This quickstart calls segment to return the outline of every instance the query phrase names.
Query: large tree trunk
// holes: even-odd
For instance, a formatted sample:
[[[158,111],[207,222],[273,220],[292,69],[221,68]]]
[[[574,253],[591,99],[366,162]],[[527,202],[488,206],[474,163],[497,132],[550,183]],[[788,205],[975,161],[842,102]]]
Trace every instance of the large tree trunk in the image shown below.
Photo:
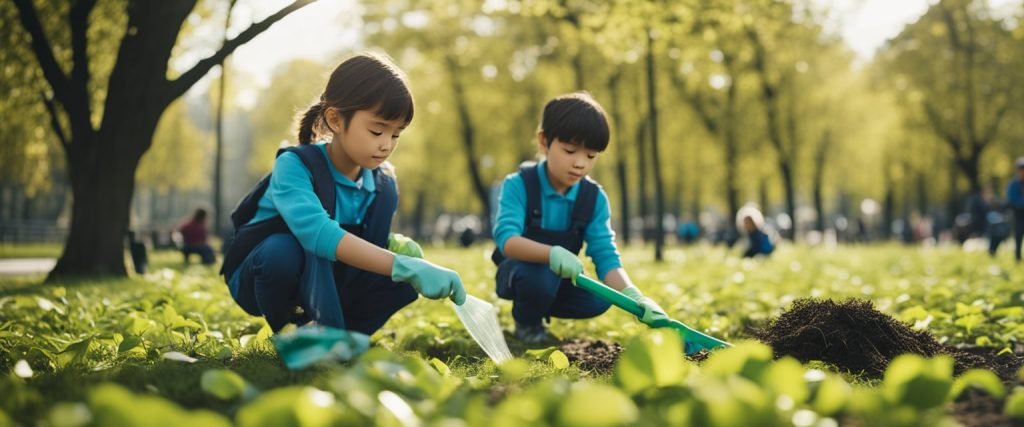
[[[167,65],[183,23],[195,7],[195,0],[160,2],[137,0],[128,2],[126,33],[120,44],[110,76],[99,125],[95,126],[90,84],[91,76],[87,33],[95,0],[81,0],[72,4],[68,17],[72,64],[69,74],[60,67],[32,0],[15,0],[20,22],[31,38],[31,47],[44,77],[52,90],[52,98],[45,98],[44,102],[51,117],[51,127],[64,148],[73,200],[71,226],[64,251],[47,280],[73,275],[126,274],[123,247],[124,235],[127,229],[136,170],[140,158],[150,146],[157,122],[169,104],[180,96],[226,56],[288,14],[315,0],[297,0],[262,21],[255,23],[174,80],[167,79]],[[68,132],[62,125],[66,121]]]
[[[48,280],[69,275],[126,275],[123,243],[128,228],[131,198],[134,191],[136,167],[141,153],[135,155],[130,151],[137,151],[138,141],[150,141],[155,125],[147,127],[136,127],[122,132],[97,134],[97,138],[108,136],[102,144],[89,144],[91,149],[87,152],[74,150],[75,154],[66,156],[71,182],[73,202],[70,229],[63,252],[56,265],[49,275]]]

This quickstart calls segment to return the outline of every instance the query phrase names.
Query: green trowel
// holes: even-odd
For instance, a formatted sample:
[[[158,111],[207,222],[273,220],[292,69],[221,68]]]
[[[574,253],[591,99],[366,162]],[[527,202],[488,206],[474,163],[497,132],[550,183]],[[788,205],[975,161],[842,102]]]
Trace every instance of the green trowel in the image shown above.
[[[689,355],[704,350],[711,350],[721,347],[731,347],[731,344],[700,332],[677,320],[669,319],[664,321],[656,322],[650,327],[659,328],[670,328],[676,330],[684,341],[685,345],[684,352]],[[640,304],[628,296],[616,290],[611,288],[596,280],[581,274],[576,277],[575,285],[603,299],[637,317],[642,317],[644,312]]]

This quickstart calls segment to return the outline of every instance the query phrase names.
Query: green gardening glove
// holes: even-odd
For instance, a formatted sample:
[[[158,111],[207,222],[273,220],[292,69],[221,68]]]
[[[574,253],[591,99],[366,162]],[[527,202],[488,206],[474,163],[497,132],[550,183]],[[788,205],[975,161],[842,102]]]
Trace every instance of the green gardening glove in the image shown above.
[[[646,325],[654,327],[669,320],[665,310],[653,300],[647,297],[636,287],[632,285],[629,285],[620,292],[639,303],[644,312],[642,316],[637,319]]]
[[[424,258],[424,253],[420,245],[412,239],[402,234],[396,233],[390,233],[388,240],[388,250],[397,254],[418,258]]]
[[[575,254],[560,246],[552,246],[549,255],[549,266],[552,271],[562,279],[571,279],[575,284],[576,276],[583,272],[583,264]]]
[[[391,277],[393,281],[409,283],[419,294],[431,299],[439,299],[448,297],[457,305],[461,306],[466,301],[466,294],[460,276],[456,272],[422,259],[399,254],[395,256],[393,264]]]

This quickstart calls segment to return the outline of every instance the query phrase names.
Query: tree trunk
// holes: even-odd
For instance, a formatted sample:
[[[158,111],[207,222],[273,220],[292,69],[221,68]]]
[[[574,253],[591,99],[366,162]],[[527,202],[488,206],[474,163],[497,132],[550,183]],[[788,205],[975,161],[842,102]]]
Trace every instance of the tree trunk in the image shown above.
[[[656,79],[653,47],[653,35],[650,29],[647,29],[647,53],[646,68],[648,103],[648,109],[650,124],[652,165],[655,189],[655,201],[656,205],[654,230],[655,236],[655,261],[659,262],[663,260],[664,234],[663,220],[665,211],[665,202],[663,184],[660,166],[660,156],[658,146],[658,131],[656,89]]]
[[[219,63],[221,74],[218,84],[219,88],[215,123],[216,135],[214,174],[213,208],[212,219],[214,235],[222,236],[222,225],[223,179],[223,148],[224,144],[223,127],[223,116],[226,88],[227,70],[226,65],[227,55]],[[230,0],[226,11],[222,44],[227,42],[231,14],[237,0]]]
[[[489,193],[485,184],[484,184],[477,157],[475,143],[475,130],[469,110],[468,100],[466,99],[465,90],[459,74],[457,59],[448,54],[445,59],[451,81],[462,137],[463,146],[474,191],[482,207],[481,222],[483,226],[482,235],[491,236],[491,211]]]
[[[621,242],[628,244],[632,238],[629,225],[629,198],[628,175],[625,143],[626,139],[623,135],[623,125],[620,101],[620,85],[622,74],[621,67],[608,79],[608,86],[611,97],[611,112],[615,137],[616,168],[620,200],[620,209],[619,220],[621,235]]]
[[[414,239],[419,240],[423,237],[423,223],[426,212],[426,203],[428,195],[427,190],[427,186],[423,185],[416,192],[413,213],[411,220],[412,224],[412,235]]]
[[[823,191],[824,183],[824,172],[826,168],[825,164],[828,159],[828,152],[831,147],[831,136],[830,131],[826,130],[823,134],[816,151],[815,155],[813,185],[813,196],[816,214],[816,230],[823,232],[825,231],[826,215],[824,209]]]
[[[787,233],[791,241],[796,239],[797,225],[797,220],[795,214],[795,185],[793,172],[788,162],[780,162],[780,169],[783,180],[786,201],[787,213],[789,215],[791,222],[791,227],[788,233]]]
[[[14,0],[21,25],[30,36],[32,51],[54,96],[45,100],[55,132],[63,145],[73,199],[71,226],[63,254],[48,277],[48,281],[64,276],[107,274],[126,276],[123,251],[124,235],[127,230],[137,165],[142,155],[150,147],[157,122],[170,103],[181,95],[226,56],[285,16],[315,0],[297,0],[262,21],[253,24],[210,56],[201,60],[174,80],[167,80],[168,62],[184,22],[195,6],[195,0],[156,2],[137,0],[128,2],[126,33],[119,46],[111,73],[98,128],[94,123],[88,38],[90,15],[96,1],[84,0],[73,3],[67,19],[71,42],[71,73],[65,72],[58,63],[38,15],[35,4],[30,0]],[[70,132],[64,132],[60,124],[66,122]],[[60,110],[67,116],[60,120]],[[59,103],[62,108],[50,108]]]
[[[102,144],[91,144],[91,151],[78,156],[67,155],[67,161],[71,182],[73,202],[70,229],[62,255],[48,277],[48,281],[67,275],[127,275],[123,242],[128,229],[130,206],[135,183],[135,174],[139,156],[124,159],[125,155],[117,152],[128,146],[137,145],[137,141],[151,139],[155,124],[147,133],[145,128],[113,135]],[[123,161],[116,161],[119,154]]]

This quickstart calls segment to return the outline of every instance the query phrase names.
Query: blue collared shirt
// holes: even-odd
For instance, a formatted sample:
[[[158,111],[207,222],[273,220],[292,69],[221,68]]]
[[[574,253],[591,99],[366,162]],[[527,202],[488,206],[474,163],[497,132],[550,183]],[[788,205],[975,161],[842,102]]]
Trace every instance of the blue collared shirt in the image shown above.
[[[364,168],[355,182],[337,171],[327,156],[325,140],[316,144],[324,154],[335,182],[336,194],[335,218],[330,218],[311,186],[312,175],[298,155],[288,151],[276,159],[268,189],[258,204],[258,210],[251,223],[280,215],[303,248],[319,257],[331,260],[336,260],[336,247],[346,232],[338,225],[360,223],[375,195],[375,186],[372,171]]]
[[[1007,202],[1013,209],[1024,209],[1024,182],[1015,179],[1010,182],[1007,191]]]
[[[611,227],[608,196],[598,184],[598,193],[592,218],[584,231],[584,240],[586,244],[586,255],[590,257],[596,266],[598,277],[604,280],[605,275],[610,271],[621,266],[620,256],[614,241],[615,234]],[[508,239],[515,236],[521,236],[525,232],[527,195],[524,182],[518,172],[506,176],[501,189],[493,234],[498,248],[504,255],[504,246]],[[546,173],[546,161],[541,161],[538,166],[541,188],[542,210],[541,227],[548,230],[563,231],[569,228],[571,220],[571,212],[579,191],[579,183],[569,188],[565,195],[555,192]]]

